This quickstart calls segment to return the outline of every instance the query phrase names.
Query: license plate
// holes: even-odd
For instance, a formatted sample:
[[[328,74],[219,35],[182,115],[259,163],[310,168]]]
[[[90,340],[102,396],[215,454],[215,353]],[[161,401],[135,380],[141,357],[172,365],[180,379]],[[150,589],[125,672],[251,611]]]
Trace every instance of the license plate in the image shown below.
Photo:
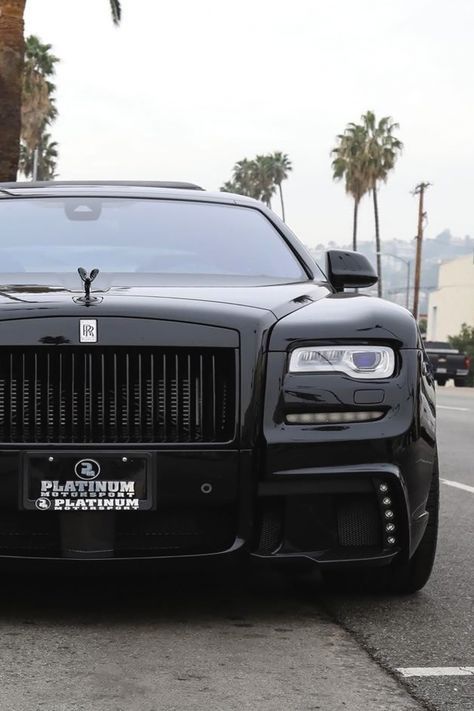
[[[446,374],[447,372],[447,368],[441,367],[437,367],[436,372],[436,373],[441,374]]]
[[[29,452],[24,455],[21,500],[22,507],[29,510],[70,512],[75,511],[127,511],[148,510],[152,508],[154,502],[152,480],[151,454],[130,452],[116,453],[101,452],[84,454],[76,452]]]

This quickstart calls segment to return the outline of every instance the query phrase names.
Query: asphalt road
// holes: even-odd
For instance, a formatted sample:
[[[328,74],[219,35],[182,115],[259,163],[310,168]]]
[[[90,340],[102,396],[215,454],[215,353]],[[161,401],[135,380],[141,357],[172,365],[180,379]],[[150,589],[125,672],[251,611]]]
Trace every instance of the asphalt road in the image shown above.
[[[474,388],[438,388],[437,400],[438,414],[438,432],[441,479],[470,486],[472,491],[461,489],[449,484],[441,484],[441,520],[437,559],[431,579],[422,591],[414,596],[405,598],[361,597],[339,596],[326,600],[327,607],[334,616],[385,669],[392,673],[398,668],[421,667],[465,667],[474,665],[473,597],[474,589]],[[474,708],[474,676],[414,677],[402,680],[409,691],[431,709],[442,711],[468,711]]]
[[[22,579],[3,575],[0,591],[0,711],[271,711],[360,711],[413,711],[420,709],[467,711],[474,708],[474,676],[402,677],[396,669],[411,667],[465,667],[474,665],[472,620],[474,492],[443,483],[440,547],[433,578],[422,592],[412,597],[332,595],[319,585],[307,583],[295,585],[274,573],[233,574],[224,578],[208,574],[152,578],[50,578],[37,573]],[[442,479],[474,487],[474,389],[439,389],[439,429]]]

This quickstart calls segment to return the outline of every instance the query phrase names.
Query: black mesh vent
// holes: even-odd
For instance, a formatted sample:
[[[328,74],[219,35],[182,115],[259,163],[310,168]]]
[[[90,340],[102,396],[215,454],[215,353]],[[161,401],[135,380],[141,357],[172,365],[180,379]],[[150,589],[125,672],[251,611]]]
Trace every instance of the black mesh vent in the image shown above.
[[[280,496],[263,501],[262,505],[260,529],[260,534],[258,544],[258,553],[262,555],[269,555],[278,549],[281,544],[283,533],[284,507],[284,501]]]
[[[61,346],[53,348],[0,349],[0,441],[6,443],[62,443],[223,442],[233,439],[235,424],[235,351],[231,349],[176,349],[92,347],[76,348]]]
[[[362,495],[355,494],[348,496],[338,497],[337,504],[337,512],[338,532],[339,542],[341,546],[379,546],[381,543],[381,525],[379,512],[375,497],[371,495]]]

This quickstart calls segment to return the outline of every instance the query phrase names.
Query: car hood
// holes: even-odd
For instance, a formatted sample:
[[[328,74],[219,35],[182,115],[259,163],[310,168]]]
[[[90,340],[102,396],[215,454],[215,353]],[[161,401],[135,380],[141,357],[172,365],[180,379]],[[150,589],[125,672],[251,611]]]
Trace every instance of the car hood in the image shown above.
[[[75,279],[73,288],[68,284],[48,285],[38,278],[35,284],[19,284],[14,282],[13,275],[4,275],[3,283],[0,287],[0,320],[41,317],[66,316],[86,317],[91,316],[124,316],[161,319],[180,320],[190,322],[213,323],[244,319],[246,313],[255,317],[266,315],[272,321],[278,320],[291,313],[326,296],[330,293],[326,286],[309,281],[286,284],[279,283],[267,284],[254,282],[221,284],[152,284],[120,286],[97,281],[96,289],[91,292],[94,300],[87,304],[84,300],[84,293]]]

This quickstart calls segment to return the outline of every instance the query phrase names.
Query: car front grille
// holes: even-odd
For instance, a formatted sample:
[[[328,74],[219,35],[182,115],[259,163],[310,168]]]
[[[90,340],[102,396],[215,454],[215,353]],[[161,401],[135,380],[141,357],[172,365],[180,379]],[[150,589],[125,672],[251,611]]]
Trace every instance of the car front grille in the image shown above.
[[[235,430],[236,378],[236,358],[234,349],[89,347],[79,348],[63,346],[39,348],[0,348],[0,443],[175,443],[226,442],[233,438]]]

